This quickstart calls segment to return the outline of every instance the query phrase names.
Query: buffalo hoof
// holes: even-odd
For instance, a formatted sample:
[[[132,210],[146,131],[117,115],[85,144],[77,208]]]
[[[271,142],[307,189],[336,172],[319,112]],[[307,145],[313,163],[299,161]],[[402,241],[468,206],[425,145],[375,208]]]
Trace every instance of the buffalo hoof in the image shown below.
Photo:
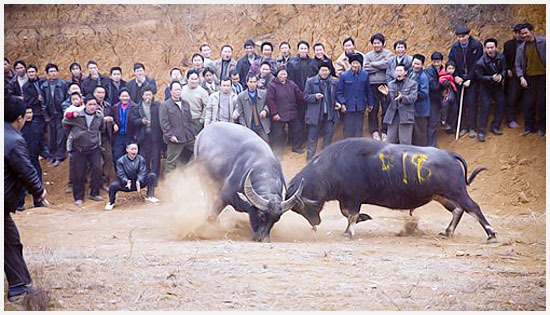
[[[360,213],[358,219],[357,218],[357,223],[369,220],[372,220],[372,217],[369,215],[364,213]]]
[[[446,238],[451,238],[452,236],[453,235],[447,232],[448,231],[445,231],[441,232],[437,235],[442,236]]]
[[[496,236],[492,236],[487,239],[487,244],[490,244],[497,243],[497,241]]]

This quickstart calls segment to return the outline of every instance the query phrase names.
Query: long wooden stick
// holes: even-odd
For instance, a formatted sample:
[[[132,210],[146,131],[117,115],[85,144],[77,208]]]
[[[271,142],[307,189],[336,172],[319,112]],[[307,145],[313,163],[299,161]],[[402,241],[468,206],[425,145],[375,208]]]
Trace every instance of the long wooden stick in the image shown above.
[[[457,128],[456,133],[455,140],[458,140],[460,131],[462,111],[463,101],[463,97],[465,88],[464,85],[462,85],[461,92],[458,116]]]

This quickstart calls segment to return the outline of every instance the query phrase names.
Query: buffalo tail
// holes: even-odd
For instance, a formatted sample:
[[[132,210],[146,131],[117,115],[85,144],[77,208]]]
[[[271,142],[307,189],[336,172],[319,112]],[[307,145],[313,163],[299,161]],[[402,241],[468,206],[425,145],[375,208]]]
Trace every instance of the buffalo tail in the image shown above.
[[[465,181],[466,185],[470,185],[471,183],[477,175],[479,173],[484,170],[488,170],[487,169],[486,167],[479,167],[475,169],[472,173],[468,179],[467,175],[468,173],[467,168],[467,164],[465,160],[460,156],[457,154],[453,154],[453,157],[461,163],[462,163],[463,167],[464,167]]]

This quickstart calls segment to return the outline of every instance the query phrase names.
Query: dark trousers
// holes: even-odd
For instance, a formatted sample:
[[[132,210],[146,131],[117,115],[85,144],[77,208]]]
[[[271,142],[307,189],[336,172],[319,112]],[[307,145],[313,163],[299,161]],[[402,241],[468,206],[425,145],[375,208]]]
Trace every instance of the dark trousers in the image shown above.
[[[102,135],[102,146],[101,150],[102,164],[102,184],[108,185],[110,182],[111,174],[114,174],[114,169],[112,145],[111,144],[108,137],[106,135]]]
[[[48,147],[51,154],[55,160],[61,161],[66,158],[66,143],[67,139],[65,130],[62,125],[62,117],[55,116],[47,123],[48,143]]]
[[[261,127],[257,129],[250,129],[253,131],[259,136],[267,143],[269,144],[269,135],[265,130],[263,127]]]
[[[18,230],[9,212],[5,208],[4,227],[4,268],[9,288],[20,285],[26,285],[31,284],[31,277],[26,265],[23,255],[23,247]]]
[[[411,143],[412,145],[421,146],[427,146],[427,135],[428,129],[429,117],[415,117],[414,119],[412,139]]]
[[[113,136],[114,138],[112,150],[112,156],[114,168],[116,171],[116,164],[117,160],[125,154],[126,154],[126,148],[129,143],[133,141],[133,137],[132,137],[127,134],[125,135],[121,135],[117,133],[116,132]]]
[[[184,143],[171,143],[167,144],[167,152],[165,172],[167,174],[173,170],[181,163],[186,164],[190,161],[193,155],[194,145],[194,139]]]
[[[161,149],[162,141],[154,141],[150,134],[146,134],[143,141],[139,142],[139,153],[145,158],[147,165],[148,171],[152,172],[159,177],[160,173],[160,161]]]
[[[129,190],[126,186],[126,183],[122,183],[118,180],[116,180],[109,186],[109,202],[114,204],[116,197],[116,193],[119,191],[129,192],[133,191],[137,191],[136,180],[132,180],[131,188]],[[155,190],[157,176],[153,173],[148,173],[145,179],[140,182],[140,187],[143,188],[147,187],[147,196],[150,197],[154,196],[154,188]]]
[[[306,149],[307,153],[306,158],[307,161],[311,160],[315,155],[319,137],[322,135],[323,137],[323,149],[327,146],[331,144],[334,131],[334,121],[328,121],[328,115],[324,114],[321,119],[318,125],[307,124],[307,142]]]
[[[546,78],[544,74],[540,76],[525,76],[529,86],[524,91],[524,101],[523,108],[525,123],[525,130],[533,131],[538,130],[545,131],[545,113],[546,91]],[[538,119],[536,114],[538,111]]]
[[[53,158],[53,157],[45,142],[45,136],[44,138],[46,126],[45,122],[44,117],[40,115],[33,116],[33,117],[31,122],[26,122],[26,124],[30,124],[31,132],[34,139],[37,139],[38,143],[37,145],[39,148],[40,154],[45,158]]]
[[[35,152],[30,152],[30,159],[32,164],[37,172],[41,182],[42,182],[42,170],[39,161],[38,154],[34,153]],[[20,194],[20,198],[18,202],[18,208],[20,207],[24,207],[25,202],[25,198],[27,194],[27,190],[23,187]],[[36,206],[40,204],[39,197],[33,197],[33,202],[35,207]]]
[[[442,110],[442,103],[440,98],[430,98],[430,105],[431,103],[430,112],[430,116],[428,121],[427,136],[427,145],[429,146],[436,147],[437,143],[437,132],[438,126],[443,119],[442,118],[443,115]]]
[[[507,77],[505,82],[506,100],[506,110],[507,122],[509,123],[516,120],[516,113],[521,110],[521,104],[522,90],[519,79],[515,75],[511,78]]]
[[[388,98],[378,90],[378,87],[386,84],[371,84],[371,90],[373,94],[375,102],[372,111],[368,113],[368,119],[369,129],[371,134],[377,131],[387,134],[387,124],[379,123],[379,108],[382,107],[382,117],[381,115],[382,122],[386,113],[389,103],[389,98]],[[382,128],[380,130],[379,125],[382,124]]]
[[[505,92],[501,86],[482,86],[480,90],[482,105],[480,109],[479,126],[479,132],[484,134],[486,133],[488,120],[491,106],[491,99],[494,98],[496,102],[496,106],[494,114],[494,118],[491,125],[491,130],[499,129],[503,118],[505,106]]]
[[[462,118],[467,120],[467,126],[470,130],[474,129],[475,130],[478,125],[477,125],[479,102],[478,104],[479,94],[479,90],[480,88],[479,83],[472,81],[471,82],[470,86],[465,90],[464,95],[464,100],[463,107],[465,106],[467,109],[465,115],[467,116]]]
[[[92,196],[98,196],[101,183],[101,150],[98,148],[88,151],[84,151],[72,150],[71,155],[70,163],[72,162],[70,169],[70,175],[73,187],[73,195],[75,200],[83,200],[85,192],[85,188],[87,173],[87,167],[90,166],[91,181],[90,194]]]
[[[364,111],[356,111],[354,112],[345,112],[344,117],[344,126],[343,128],[344,138],[355,137],[362,137],[363,126],[364,116]]]
[[[287,139],[287,134],[284,126],[288,126],[291,141],[292,145],[292,151],[297,152],[303,150],[303,136],[302,138],[303,131],[303,127],[299,118],[298,117],[294,119],[289,121],[272,121],[271,126],[271,130],[270,134],[271,138],[271,142],[273,150],[278,157],[282,157]]]

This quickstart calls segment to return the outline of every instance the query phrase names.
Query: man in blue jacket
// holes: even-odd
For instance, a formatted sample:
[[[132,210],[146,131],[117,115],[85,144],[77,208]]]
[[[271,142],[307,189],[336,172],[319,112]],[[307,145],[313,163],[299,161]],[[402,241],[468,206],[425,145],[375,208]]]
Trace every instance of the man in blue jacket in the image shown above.
[[[456,63],[455,79],[461,88],[465,88],[463,101],[461,126],[456,126],[461,129],[460,136],[466,135],[466,125],[469,130],[469,135],[471,139],[477,137],[476,128],[479,88],[478,81],[477,83],[474,70],[477,61],[483,56],[483,48],[481,43],[469,35],[470,30],[462,25],[454,30],[458,40],[453,44],[449,53],[449,59]],[[459,111],[455,109],[451,118],[453,122],[453,130],[456,125]],[[467,117],[463,116],[466,111]]]
[[[414,104],[415,109],[413,130],[412,141],[412,145],[423,146],[427,146],[427,137],[428,123],[430,115],[429,80],[423,68],[425,57],[420,54],[414,54],[411,67],[413,69],[409,73],[409,77],[417,82],[418,86],[417,98]]]
[[[363,55],[359,53],[355,53],[350,56],[351,69],[342,73],[340,77],[337,89],[337,100],[341,105],[341,112],[344,113],[344,138],[355,137],[362,137],[364,114],[366,109],[372,110],[374,104],[374,100],[370,85],[369,74],[362,70],[363,62]]]

